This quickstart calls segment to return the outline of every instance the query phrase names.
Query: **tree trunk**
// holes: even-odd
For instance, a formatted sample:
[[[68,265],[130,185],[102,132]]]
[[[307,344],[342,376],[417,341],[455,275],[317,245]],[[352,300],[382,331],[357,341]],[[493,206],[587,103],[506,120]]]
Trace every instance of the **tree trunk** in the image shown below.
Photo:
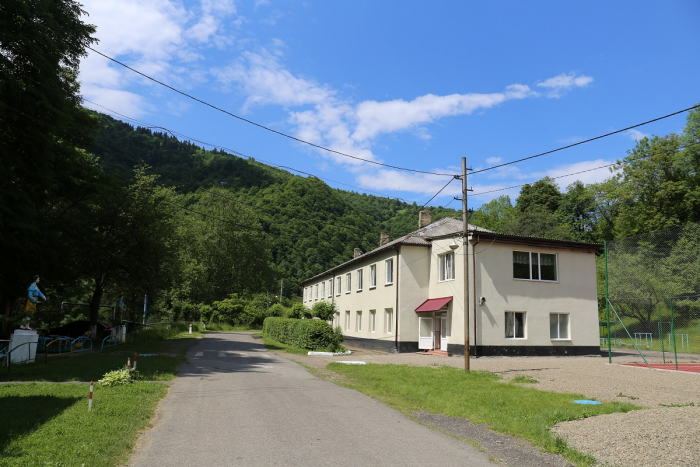
[[[96,278],[94,281],[94,288],[92,297],[89,304],[89,317],[90,323],[91,337],[93,340],[97,338],[97,323],[99,316],[99,307],[104,290],[104,285],[102,280]]]

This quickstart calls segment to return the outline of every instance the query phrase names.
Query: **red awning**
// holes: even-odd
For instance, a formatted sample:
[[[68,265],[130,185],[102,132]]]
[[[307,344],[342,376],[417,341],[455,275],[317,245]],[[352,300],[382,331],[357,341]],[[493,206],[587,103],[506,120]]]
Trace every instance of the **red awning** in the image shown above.
[[[432,299],[428,299],[415,310],[415,312],[429,312],[438,311],[450,302],[454,298],[451,296],[447,297]]]

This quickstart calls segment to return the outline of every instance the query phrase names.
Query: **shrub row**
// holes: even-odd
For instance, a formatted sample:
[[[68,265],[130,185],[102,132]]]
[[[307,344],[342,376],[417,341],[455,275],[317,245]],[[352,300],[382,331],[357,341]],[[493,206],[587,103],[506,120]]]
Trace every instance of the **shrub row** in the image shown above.
[[[284,344],[299,348],[317,351],[336,351],[341,350],[341,344],[343,340],[342,334],[339,328],[333,329],[333,327],[325,321],[317,319],[297,319],[273,317],[269,317],[264,320],[263,327],[263,335]]]

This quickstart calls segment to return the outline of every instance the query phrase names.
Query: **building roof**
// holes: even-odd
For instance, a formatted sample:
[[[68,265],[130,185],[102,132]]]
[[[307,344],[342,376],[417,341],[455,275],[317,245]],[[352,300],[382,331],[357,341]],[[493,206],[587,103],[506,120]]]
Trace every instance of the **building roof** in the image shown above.
[[[302,284],[313,281],[366,258],[401,245],[430,247],[433,239],[447,238],[462,234],[463,228],[463,222],[461,218],[445,217],[406,235],[398,238],[350,260],[303,281]],[[511,243],[553,247],[566,247],[587,250],[598,251],[602,248],[601,244],[523,236],[502,234],[468,223],[468,231],[472,238],[476,237],[482,240],[492,240],[501,243]]]

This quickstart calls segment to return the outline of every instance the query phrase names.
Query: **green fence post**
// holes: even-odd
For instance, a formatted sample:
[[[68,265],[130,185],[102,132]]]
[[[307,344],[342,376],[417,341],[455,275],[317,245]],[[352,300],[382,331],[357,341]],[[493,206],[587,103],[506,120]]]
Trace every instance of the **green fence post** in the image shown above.
[[[673,341],[674,358],[675,364],[675,368],[678,372],[677,352],[676,343],[676,338],[674,324],[674,315],[673,311],[672,298],[670,298],[669,301],[670,305],[671,321],[671,334]]]
[[[662,354],[663,359],[663,363],[667,363],[665,361],[665,354],[664,343],[662,325],[661,318],[659,318],[658,325],[659,338]]]
[[[608,260],[607,249],[607,239],[604,242],[604,251],[605,273],[605,293],[606,311],[608,346],[608,353],[609,363],[611,363],[611,337],[610,318],[609,307],[608,284],[608,265],[607,258]]]

